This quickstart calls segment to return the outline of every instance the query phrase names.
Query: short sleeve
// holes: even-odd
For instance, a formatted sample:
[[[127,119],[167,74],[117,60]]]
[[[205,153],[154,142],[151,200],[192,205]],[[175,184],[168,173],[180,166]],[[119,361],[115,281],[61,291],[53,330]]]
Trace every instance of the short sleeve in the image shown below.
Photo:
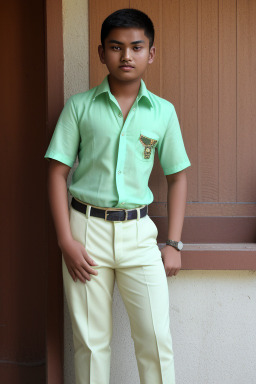
[[[165,175],[167,175],[179,172],[186,168],[190,166],[191,164],[187,155],[184,144],[177,115],[174,107],[173,108],[165,133],[162,139],[158,145],[158,151],[159,159]]]
[[[71,167],[72,167],[76,159],[77,154],[80,140],[80,134],[78,124],[78,120],[74,104],[71,97],[67,102],[64,107],[59,118],[56,126],[51,140],[48,148],[44,157],[53,159],[61,162]]]

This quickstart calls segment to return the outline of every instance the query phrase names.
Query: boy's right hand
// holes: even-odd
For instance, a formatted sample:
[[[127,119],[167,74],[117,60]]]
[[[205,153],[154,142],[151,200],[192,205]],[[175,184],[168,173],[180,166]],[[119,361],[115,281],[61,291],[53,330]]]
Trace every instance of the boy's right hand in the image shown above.
[[[83,245],[74,239],[70,239],[63,244],[59,244],[68,270],[72,278],[76,282],[78,277],[81,282],[86,283],[86,280],[91,280],[90,274],[98,275],[98,271],[90,267],[90,264],[94,266],[98,265],[94,260],[90,258]]]

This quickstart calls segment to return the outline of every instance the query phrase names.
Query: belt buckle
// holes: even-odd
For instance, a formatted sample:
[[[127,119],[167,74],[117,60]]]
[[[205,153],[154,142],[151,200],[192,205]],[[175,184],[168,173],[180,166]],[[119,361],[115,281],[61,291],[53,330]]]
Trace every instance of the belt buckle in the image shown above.
[[[107,208],[105,211],[105,215],[104,220],[107,221],[108,221],[107,216],[108,218],[108,210],[111,210],[111,208]],[[124,220],[120,220],[123,221],[127,221],[128,219],[128,210],[122,210],[125,212],[125,216]]]

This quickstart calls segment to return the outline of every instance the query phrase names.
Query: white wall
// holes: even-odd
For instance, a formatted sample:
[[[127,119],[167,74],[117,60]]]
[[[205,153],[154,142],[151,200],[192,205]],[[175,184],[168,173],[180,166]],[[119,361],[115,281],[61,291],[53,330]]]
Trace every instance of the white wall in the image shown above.
[[[168,278],[170,301],[170,307],[171,327],[175,357],[177,384],[256,384],[256,358],[256,273],[248,271],[181,271],[176,277]],[[65,97],[65,101],[72,94],[87,90],[89,86],[88,55],[88,0],[63,0],[64,30]],[[111,371],[111,377],[110,384],[139,384],[139,379],[133,345],[130,333],[129,319],[116,285],[115,285],[113,301],[113,329]],[[68,310],[65,302],[65,384],[74,384],[72,333]]]

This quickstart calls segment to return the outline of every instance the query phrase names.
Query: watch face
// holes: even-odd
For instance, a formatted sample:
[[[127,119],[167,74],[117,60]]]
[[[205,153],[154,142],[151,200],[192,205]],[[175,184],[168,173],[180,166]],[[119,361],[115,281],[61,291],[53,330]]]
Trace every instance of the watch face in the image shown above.
[[[166,244],[171,246],[175,248],[180,251],[183,249],[183,244],[180,240],[179,242],[172,240],[167,240]]]

